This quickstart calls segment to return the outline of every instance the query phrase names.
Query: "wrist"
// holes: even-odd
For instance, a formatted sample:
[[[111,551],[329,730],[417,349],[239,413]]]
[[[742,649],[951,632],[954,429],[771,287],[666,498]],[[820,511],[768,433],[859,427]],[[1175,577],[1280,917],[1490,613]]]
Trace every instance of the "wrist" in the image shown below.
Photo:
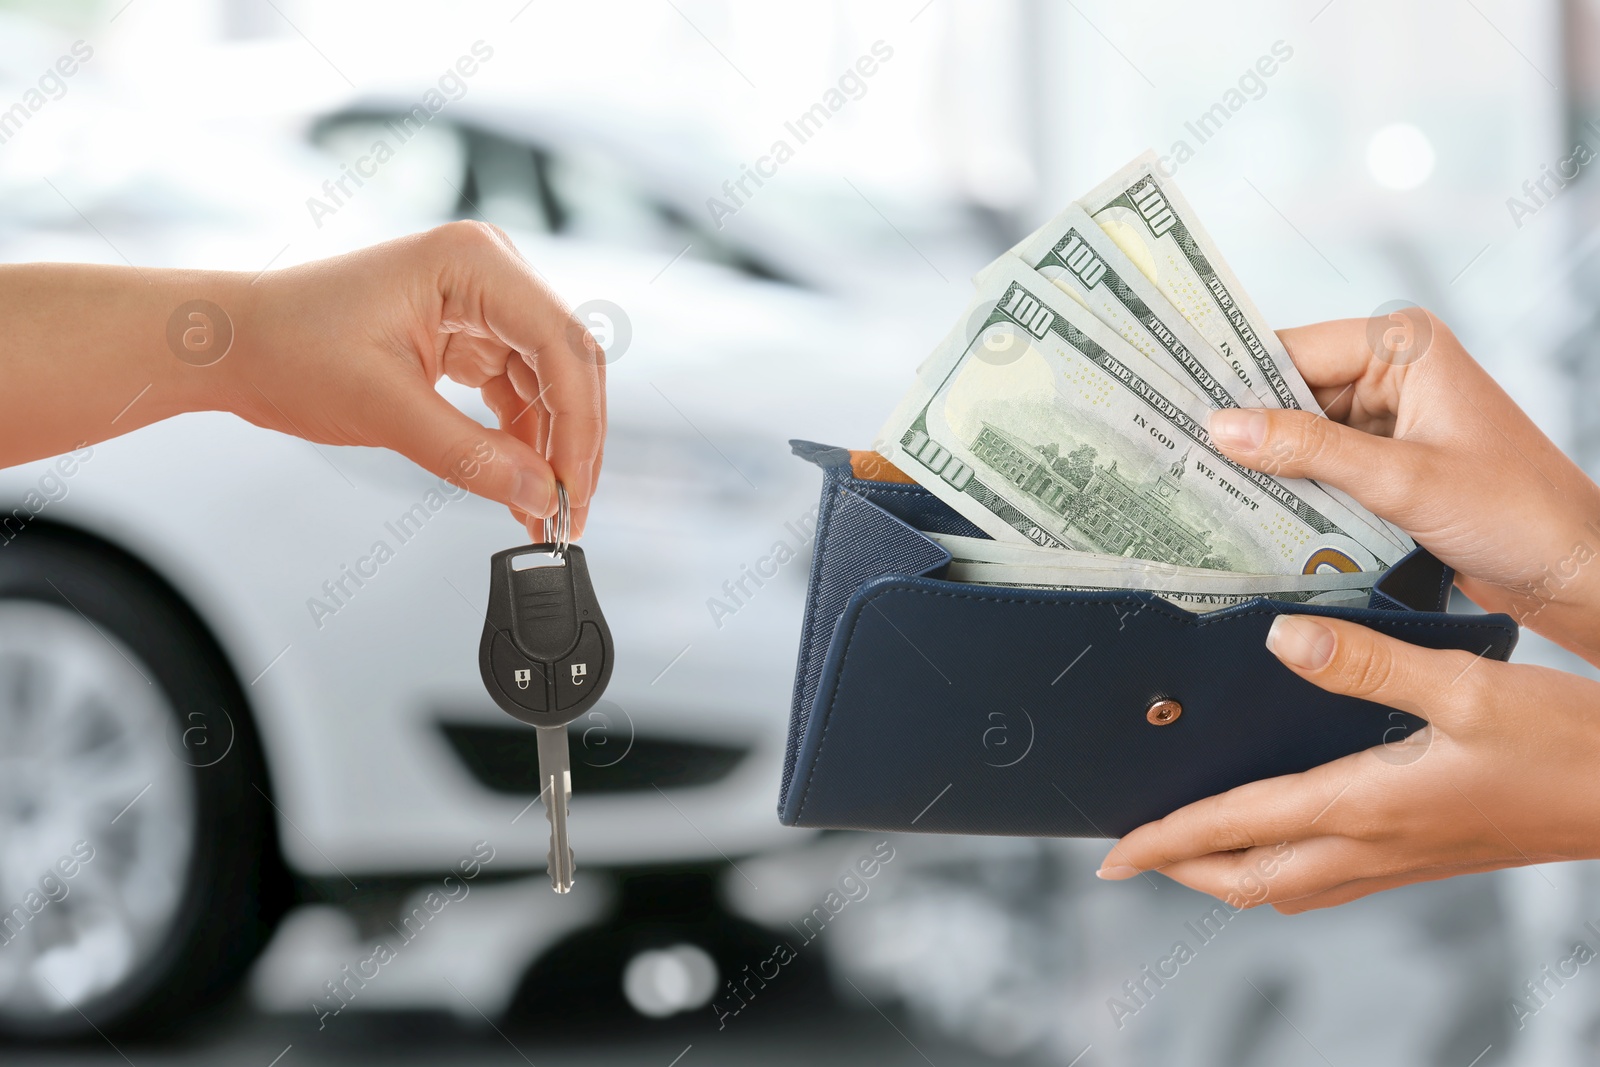
[[[163,308],[165,315],[164,346],[171,365],[173,412],[215,410],[240,414],[249,376],[248,368],[267,347],[262,332],[265,279],[256,284],[251,276],[235,272],[173,271],[164,279]]]
[[[1600,610],[1592,605],[1560,604],[1550,606],[1537,616],[1529,619],[1524,625],[1585,660],[1593,666],[1600,667]]]
[[[1505,590],[1504,610],[1521,625],[1537,632],[1600,667],[1600,506],[1575,529],[1569,549],[1542,567],[1519,588]]]
[[[216,344],[216,316],[190,319],[186,305],[195,299],[240,310],[226,312],[230,320],[248,312],[256,297],[244,291],[249,277],[222,273],[79,264],[20,264],[0,266],[0,315],[7,324],[9,344],[0,359],[6,389],[0,390],[0,467],[63,452],[125,433],[185,411],[224,407],[222,384],[235,353]]]

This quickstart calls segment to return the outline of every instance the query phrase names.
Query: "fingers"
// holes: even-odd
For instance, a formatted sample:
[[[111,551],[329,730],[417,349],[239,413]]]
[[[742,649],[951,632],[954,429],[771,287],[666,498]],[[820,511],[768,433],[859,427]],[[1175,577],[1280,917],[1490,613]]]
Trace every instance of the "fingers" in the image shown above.
[[[536,398],[528,400],[523,399],[523,389],[513,384],[513,377],[509,373],[484,382],[481,392],[487,405],[497,418],[501,429],[527,444],[541,456],[545,455],[548,430],[548,417]],[[512,505],[510,509],[513,517],[527,529],[530,540],[536,543],[544,540],[544,520]],[[531,377],[531,371],[522,365],[519,360],[515,360],[507,367],[518,366]]]
[[[1188,805],[1159,820],[1143,825],[1122,838],[1105,858],[1098,876],[1110,880],[1126,879],[1139,871],[1163,868],[1207,855],[1300,840],[1326,831],[1316,825],[1323,813],[1348,790],[1360,772],[1351,756],[1303,773],[1253,782]]]
[[[1314,389],[1342,387],[1357,380],[1368,368],[1374,354],[1369,339],[1370,328],[1368,319],[1343,319],[1276,331],[1303,379]]]
[[[505,361],[505,377],[512,386],[519,400],[525,405],[538,404],[542,405],[542,388],[531,366],[518,355]]]
[[[1161,869],[1162,875],[1239,909],[1268,904],[1278,904],[1319,893],[1367,875],[1389,874],[1392,863],[1380,847],[1343,837],[1325,836],[1232,852],[1218,853],[1181,861]]]
[[[551,467],[536,449],[514,435],[485,427],[458,409],[425,384],[415,381],[400,384],[383,405],[380,420],[381,444],[400,453],[446,481],[535,517],[549,516],[555,511],[555,477]]]
[[[1434,650],[1415,646],[1346,621],[1308,615],[1280,615],[1268,635],[1268,648],[1291,670],[1327,691],[1403,708],[1450,732],[1466,728],[1482,703],[1482,687],[1493,684],[1495,664],[1458,650]],[[1167,867],[1216,853],[1299,841],[1336,832],[1330,822],[1318,825],[1330,808],[1361,784],[1364,776],[1390,767],[1354,755],[1296,774],[1250,783],[1189,805],[1127,834],[1104,859],[1101,878],[1123,879],[1143,870]]]
[[[1191,889],[1211,895],[1237,911],[1268,904],[1283,914],[1296,914],[1342,904],[1378,892],[1410,884],[1505,868],[1505,860],[1471,861],[1441,864],[1423,862],[1407,848],[1400,849],[1334,836],[1327,836],[1233,852],[1217,853],[1175,863],[1160,870],[1163,875]]]
[[[1371,318],[1339,320],[1279,331],[1280,339],[1326,414],[1339,421],[1388,434],[1400,412],[1401,390],[1409,367],[1433,350],[1435,339],[1449,334],[1442,324],[1423,308],[1411,307]]]
[[[520,356],[536,374],[541,402],[550,417],[549,463],[576,505],[587,502],[593,490],[605,424],[605,404],[602,359],[587,332],[501,235],[483,224],[461,223],[439,228],[433,234],[445,245],[447,266],[441,273],[440,284],[446,307],[446,321],[476,321]]]
[[[502,429],[524,441],[541,454],[547,455],[550,425],[550,418],[538,396],[531,370],[517,360],[507,365],[507,375],[484,384],[483,390],[486,401],[499,419]],[[571,540],[579,540],[584,532],[590,504],[586,502],[581,504],[571,504]],[[513,515],[528,528],[530,538],[537,542],[544,539],[543,520],[534,519],[514,508]],[[602,448],[593,465],[597,470],[603,458],[604,446],[602,438]]]
[[[1506,862],[1474,860],[1442,864],[1427,862],[1409,848],[1374,844],[1333,835],[1232,853],[1222,853],[1180,862],[1163,869],[1160,873],[1190,888],[1210,895],[1238,910],[1268,904],[1286,915],[1338,905],[1370,894],[1414,883],[1503,868]]]
[[[1399,708],[1422,716],[1435,725],[1451,732],[1469,726],[1471,713],[1481,704],[1482,689],[1505,665],[1459,649],[1430,649],[1405,642],[1351,622],[1321,616],[1284,614],[1275,619],[1266,640],[1268,650],[1298,675],[1325,690]]]
[[[1461,875],[1503,869],[1507,864],[1502,861],[1431,866],[1374,877],[1355,878],[1319,892],[1271,903],[1280,914],[1292,915],[1340,905],[1371,894],[1416,883],[1440,880]]]
[[[591,481],[591,495],[589,500],[572,508],[571,521],[571,536],[573,540],[579,540],[585,531],[588,514],[592,503],[594,486]],[[604,441],[602,440],[601,452],[594,461],[594,470],[598,471],[604,457]]]
[[[1427,495],[1418,490],[1437,482],[1438,455],[1430,445],[1373,435],[1311,412],[1287,409],[1223,409],[1210,412],[1208,428],[1214,442],[1230,458],[1244,466],[1280,477],[1309,478],[1340,488],[1372,512],[1403,525]]]

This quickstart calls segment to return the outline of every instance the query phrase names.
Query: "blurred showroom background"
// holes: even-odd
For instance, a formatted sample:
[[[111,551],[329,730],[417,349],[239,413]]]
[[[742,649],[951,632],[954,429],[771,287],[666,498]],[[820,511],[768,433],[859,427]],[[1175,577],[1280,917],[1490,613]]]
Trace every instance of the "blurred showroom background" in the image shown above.
[[[0,472],[0,517],[41,499],[0,532],[0,906],[9,909],[63,856],[75,870],[21,934],[0,945],[0,1059],[13,1064],[402,1062],[883,1063],[1563,1065],[1600,1058],[1600,977],[1582,971],[1528,1019],[1510,1005],[1600,917],[1600,876],[1584,863],[1423,884],[1308,917],[1239,913],[1145,1006],[1118,1026],[1106,1006],[1211,905],[1161,878],[1098,884],[1099,842],[821,835],[779,828],[774,808],[818,480],[787,439],[863,447],[965,302],[971,274],[1032,227],[1143,149],[1192,148],[1177,177],[1269,319],[1280,325],[1367,314],[1396,299],[1430,306],[1566,450],[1599,470],[1600,195],[1587,169],[1553,182],[1578,141],[1600,154],[1600,3],[1595,0],[1304,0],[1183,4],[1166,0],[897,0],[776,5],[747,0],[475,0],[447,5],[405,0],[9,0],[0,3],[0,261],[70,260],[264,272],[466,217],[498,223],[610,349],[611,438],[585,545],[619,653],[607,701],[572,728],[577,891],[552,896],[528,733],[487,701],[475,670],[488,556],[523,536],[503,510],[471,498],[422,507],[435,482],[394,455],[308,445],[213,414],[189,415],[59,461]],[[729,193],[793,120],[837,88],[847,102],[763,183]],[[707,607],[779,541],[799,557],[725,613]],[[864,857],[889,855],[821,932],[799,925]],[[375,579],[328,593],[377,539],[397,549]],[[1188,125],[1236,88],[1245,102],[1202,142]],[[1526,636],[1518,657],[1579,670],[1560,650]],[[430,90],[444,102],[426,125],[394,135]],[[1272,78],[1240,82],[1262,55],[1288,52]],[[796,959],[751,984],[785,940]],[[487,420],[471,391],[444,385],[447,396]]]

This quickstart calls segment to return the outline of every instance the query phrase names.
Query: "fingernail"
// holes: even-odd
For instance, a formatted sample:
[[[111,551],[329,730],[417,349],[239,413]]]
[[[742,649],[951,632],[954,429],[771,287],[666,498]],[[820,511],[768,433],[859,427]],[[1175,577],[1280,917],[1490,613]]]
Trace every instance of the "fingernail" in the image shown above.
[[[1208,429],[1214,441],[1228,447],[1242,449],[1255,449],[1260,447],[1265,438],[1267,430],[1266,414],[1260,410],[1242,409],[1221,409],[1210,412]]]
[[[555,493],[553,479],[547,475],[543,475],[530,470],[520,470],[515,476],[511,492],[511,502],[529,514],[543,518],[553,514]]]
[[[1327,665],[1333,655],[1336,639],[1331,629],[1307,616],[1286,614],[1276,617],[1266,639],[1266,647],[1285,664],[1309,670],[1317,670]]]
[[[1134,876],[1138,873],[1137,868],[1126,865],[1115,865],[1101,868],[1096,871],[1096,876],[1103,880],[1125,880]]]

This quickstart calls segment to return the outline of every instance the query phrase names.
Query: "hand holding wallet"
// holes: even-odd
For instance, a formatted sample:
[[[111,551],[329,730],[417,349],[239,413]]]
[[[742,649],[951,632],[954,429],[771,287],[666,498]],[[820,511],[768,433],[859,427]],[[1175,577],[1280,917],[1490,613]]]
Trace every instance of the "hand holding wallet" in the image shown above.
[[[784,824],[811,827],[1007,835],[1115,837],[1191,802],[1261,778],[1294,773],[1360,750],[1403,740],[1423,720],[1389,707],[1324,692],[1290,672],[1263,647],[1272,618],[1284,610],[1348,619],[1421,646],[1459,649],[1504,661],[1515,645],[1518,630],[1509,617],[1445,614],[1453,572],[1420,548],[1378,578],[1366,608],[1291,605],[1261,599],[1197,616],[1146,592],[1086,592],[973,585],[943,579],[949,556],[926,532],[982,537],[982,532],[919,485],[856,477],[847,450],[796,440],[793,451],[823,469],[823,488],[800,647],[779,811]]]
[[[1348,406],[1352,387],[1315,393],[1249,299],[1183,196],[1149,154],[1133,161],[981,271],[967,312],[924,364],[878,439],[884,462],[801,441],[794,450],[824,469],[823,495],[797,673],[779,815],[793,825],[979,833],[1117,836],[1188,803],[1250,781],[1304,770],[1375,745],[1398,744],[1424,722],[1407,712],[1323,691],[1286,668],[1264,645],[1273,620],[1286,610],[1351,620],[1414,644],[1506,659],[1518,633],[1510,618],[1446,615],[1453,571],[1337,486],[1309,480],[1292,449],[1235,456],[1245,441],[1211,436],[1212,425],[1248,429],[1277,417],[1333,440],[1363,435],[1323,420],[1318,396]],[[1398,388],[1432,332],[1380,331],[1369,376]]]

